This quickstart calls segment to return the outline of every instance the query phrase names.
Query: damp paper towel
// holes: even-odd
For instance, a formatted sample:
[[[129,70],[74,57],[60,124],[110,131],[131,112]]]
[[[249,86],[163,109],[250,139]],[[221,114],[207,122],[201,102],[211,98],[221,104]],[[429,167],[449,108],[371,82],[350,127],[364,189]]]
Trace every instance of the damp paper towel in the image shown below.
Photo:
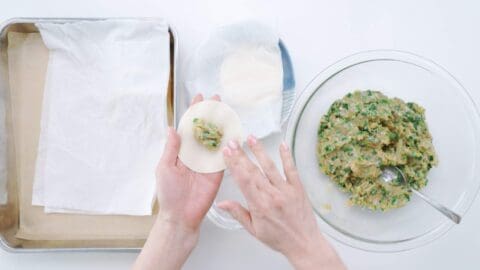
[[[283,86],[283,75],[282,60],[279,45],[279,37],[269,26],[253,21],[248,21],[225,26],[212,33],[208,39],[201,45],[194,56],[187,72],[186,85],[190,99],[200,91],[208,96],[219,94],[224,102],[228,104],[238,113],[245,131],[249,134],[253,134],[261,138],[280,131],[281,127],[282,94]]]
[[[36,24],[50,53],[46,78],[32,204],[44,206],[46,212],[134,215],[151,215],[155,192],[155,167],[163,148],[167,124],[166,103],[169,72],[169,36],[167,24],[160,20],[102,20],[65,23],[40,23]]]

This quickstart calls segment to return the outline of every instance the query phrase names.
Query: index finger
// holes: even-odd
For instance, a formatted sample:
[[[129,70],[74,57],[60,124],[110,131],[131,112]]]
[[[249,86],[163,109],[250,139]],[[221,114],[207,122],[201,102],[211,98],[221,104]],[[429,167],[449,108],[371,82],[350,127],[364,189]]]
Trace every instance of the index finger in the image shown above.
[[[263,181],[258,181],[257,178],[263,178],[263,175],[258,168],[246,155],[236,142],[229,142],[229,147],[225,147],[223,150],[224,159],[228,169],[230,170],[235,181],[238,185],[240,189],[245,196],[248,201],[257,201],[259,193],[259,188],[261,188]]]

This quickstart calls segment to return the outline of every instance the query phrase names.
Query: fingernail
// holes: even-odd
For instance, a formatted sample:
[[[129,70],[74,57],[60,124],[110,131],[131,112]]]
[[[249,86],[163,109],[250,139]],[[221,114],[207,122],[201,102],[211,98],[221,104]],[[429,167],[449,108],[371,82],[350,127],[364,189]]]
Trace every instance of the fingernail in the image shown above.
[[[247,141],[250,146],[252,146],[256,144],[257,144],[257,140],[255,136],[251,135],[250,134],[247,138]]]
[[[195,95],[191,101],[190,104],[193,104],[197,98],[203,99],[203,95],[200,93],[196,95]]]
[[[227,208],[224,203],[223,201],[219,203],[218,202],[217,207],[223,210],[227,210]]]
[[[230,157],[232,154],[231,150],[229,149],[231,148],[225,147],[223,149],[223,154],[226,156]]]
[[[238,148],[237,141],[236,143],[233,139],[232,141],[229,141],[228,144],[229,148],[233,150],[237,149]]]
[[[286,142],[282,142],[281,145],[281,149],[284,151],[288,151],[289,149],[289,148]]]

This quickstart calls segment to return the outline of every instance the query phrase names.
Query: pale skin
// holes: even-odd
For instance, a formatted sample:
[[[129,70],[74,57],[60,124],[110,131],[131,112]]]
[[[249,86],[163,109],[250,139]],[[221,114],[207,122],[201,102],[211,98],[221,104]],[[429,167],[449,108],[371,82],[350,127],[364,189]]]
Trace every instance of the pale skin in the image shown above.
[[[312,209],[299,178],[296,168],[287,145],[283,143],[279,150],[282,161],[283,171],[278,170],[274,163],[266,153],[261,143],[253,136],[248,136],[247,144],[260,166],[255,165],[247,156],[237,142],[231,141],[226,148],[222,150],[226,164],[247,202],[247,209],[234,201],[222,201],[218,206],[227,211],[242,224],[246,231],[266,245],[286,256],[296,270],[325,269],[346,269],[334,250],[318,229]],[[180,270],[198,241],[200,226],[217,193],[223,176],[223,172],[204,174],[194,172],[187,168],[178,158],[178,154],[181,142],[179,135],[170,128],[164,152],[157,169],[157,192],[160,209],[157,219],[144,246],[133,267],[137,270]],[[197,95],[191,104],[203,101],[202,95]],[[220,100],[217,95],[211,99]]]

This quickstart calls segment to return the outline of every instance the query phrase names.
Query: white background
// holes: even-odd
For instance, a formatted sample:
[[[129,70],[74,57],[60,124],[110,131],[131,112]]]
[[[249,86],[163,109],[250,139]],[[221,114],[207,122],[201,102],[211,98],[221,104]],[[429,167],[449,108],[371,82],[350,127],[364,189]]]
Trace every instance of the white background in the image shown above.
[[[164,17],[175,27],[179,34],[180,48],[180,82],[185,63],[192,51],[211,29],[221,24],[244,18],[255,18],[275,26],[291,53],[297,79],[297,91],[301,91],[317,73],[340,58],[362,50],[377,49],[394,49],[405,50],[430,58],[450,71],[472,94],[476,102],[480,105],[480,76],[478,64],[480,60],[480,1],[405,0],[397,1],[382,0],[290,1],[281,0],[263,1],[246,0],[242,1],[214,0],[193,1],[180,0],[174,1],[148,0],[86,0],[70,1],[0,0],[0,22],[12,17],[104,17],[121,16]],[[410,251],[392,254],[374,254],[353,249],[339,243],[333,242],[344,261],[352,269],[480,269],[480,232],[480,199],[476,201],[461,224],[436,241],[426,246]],[[203,225],[200,241],[184,269],[291,269],[286,260],[254,240],[244,231],[230,232],[217,228],[207,220]],[[128,269],[136,257],[135,253],[113,253],[9,254],[0,250],[0,269]]]

